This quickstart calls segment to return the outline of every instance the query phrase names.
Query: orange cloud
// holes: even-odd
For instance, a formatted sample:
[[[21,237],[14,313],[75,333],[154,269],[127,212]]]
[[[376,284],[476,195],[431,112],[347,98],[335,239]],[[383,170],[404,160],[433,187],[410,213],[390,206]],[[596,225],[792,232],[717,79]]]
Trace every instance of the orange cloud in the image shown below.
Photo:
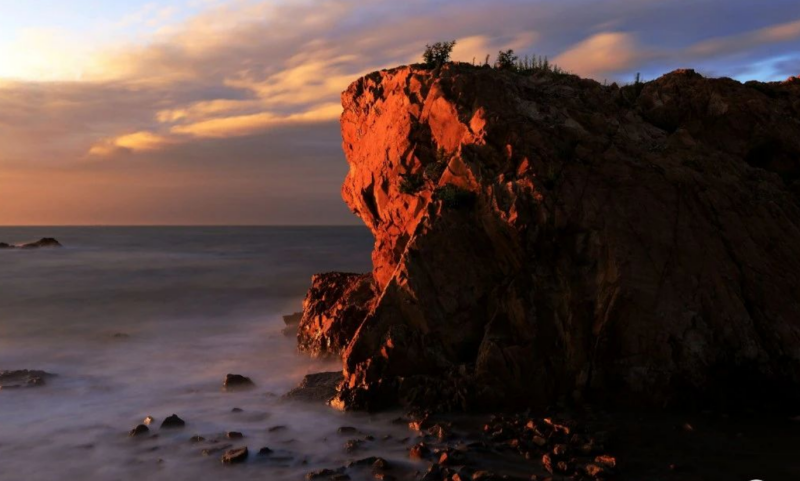
[[[112,139],[107,139],[93,145],[89,150],[89,154],[95,156],[107,156],[122,151],[137,152],[158,150],[167,145],[174,144],[175,140],[161,135],[146,131],[141,131],[135,133],[123,135]]]
[[[711,39],[697,43],[689,48],[689,53],[698,57],[704,57],[727,54],[752,48],[767,44],[787,42],[800,38],[800,20],[797,20],[760,29],[742,34]]]
[[[603,32],[594,35],[575,45],[555,58],[555,63],[566,70],[579,75],[598,78],[605,73],[622,71],[633,67],[641,57],[637,49],[635,37],[631,34],[619,32]]]

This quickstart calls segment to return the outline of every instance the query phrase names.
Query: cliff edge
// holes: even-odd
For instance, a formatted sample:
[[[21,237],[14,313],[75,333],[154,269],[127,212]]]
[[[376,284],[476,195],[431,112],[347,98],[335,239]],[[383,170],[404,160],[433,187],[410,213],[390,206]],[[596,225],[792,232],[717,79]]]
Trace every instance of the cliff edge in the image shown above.
[[[344,200],[375,234],[372,274],[318,276],[306,300],[299,336],[301,348],[315,354],[342,354],[345,379],[332,403],[341,408],[377,409],[397,402],[448,409],[509,408],[542,405],[565,399],[644,405],[717,404],[800,400],[800,79],[764,83],[705,78],[691,70],[678,70],[648,83],[618,88],[568,75],[527,75],[451,63],[436,71],[415,66],[376,72],[357,80],[343,94],[342,137],[350,170],[341,190]]]

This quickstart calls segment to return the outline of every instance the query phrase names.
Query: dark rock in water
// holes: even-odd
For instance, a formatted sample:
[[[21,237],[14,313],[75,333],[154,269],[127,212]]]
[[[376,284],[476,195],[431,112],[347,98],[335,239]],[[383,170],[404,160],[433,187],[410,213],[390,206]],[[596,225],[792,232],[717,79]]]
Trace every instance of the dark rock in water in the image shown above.
[[[303,311],[298,312],[288,315],[284,315],[283,318],[284,321],[287,326],[295,326],[300,323],[303,315]]]
[[[344,445],[344,450],[349,453],[357,450],[363,445],[364,441],[359,439],[352,439],[347,441],[346,441]]]
[[[229,439],[241,439],[245,436],[240,432],[231,431],[226,433],[226,437]]]
[[[44,248],[58,248],[63,246],[54,238],[43,238],[38,241],[21,245],[21,248],[25,249]]]
[[[208,448],[203,449],[200,453],[204,456],[211,456],[229,449],[234,446],[231,444],[223,444],[225,445],[216,446]]]
[[[283,425],[276,425],[278,426],[273,426],[268,429],[268,432],[275,432],[282,431],[287,429],[287,427]]]
[[[229,450],[222,455],[221,462],[224,464],[233,464],[245,462],[249,454],[247,446],[242,448],[238,448]]]
[[[226,391],[230,391],[250,389],[256,386],[251,379],[245,376],[237,374],[227,374],[223,384],[223,389]]]
[[[430,454],[430,448],[426,444],[422,443],[418,443],[418,444],[412,447],[409,451],[409,456],[411,459],[415,459],[419,460],[428,457]]]
[[[348,426],[343,426],[339,428],[338,427],[337,433],[340,434],[349,435],[358,433],[358,429],[354,427]]]
[[[207,439],[205,437],[197,435],[190,437],[190,442],[194,443],[198,443],[203,442]]]
[[[233,413],[241,413],[245,411],[241,408],[235,407],[231,409],[232,414]]]
[[[161,424],[160,428],[165,429],[181,428],[185,427],[186,422],[175,414],[173,414],[166,418]]]
[[[129,436],[131,437],[135,437],[143,435],[148,434],[150,430],[149,430],[148,426],[144,425],[145,424],[140,424],[134,428],[129,432]]]
[[[338,475],[343,474],[345,470],[343,467],[341,467],[334,470],[332,469],[324,469],[308,473],[305,479],[310,480],[324,478],[329,478]]]
[[[18,370],[16,371],[0,371],[0,389],[9,389],[35,387],[40,387],[46,385],[46,379],[54,376],[54,374],[36,370]]]
[[[28,243],[18,246],[9,244],[4,242],[0,243],[0,249],[12,249],[17,248],[26,249],[49,248],[58,248],[63,247],[56,239],[52,238],[43,238],[35,242]]]
[[[350,462],[347,466],[349,467],[366,466],[370,466],[376,469],[382,470],[389,469],[389,465],[387,461],[380,457],[371,456],[363,459]]]
[[[272,454],[273,452],[273,450],[268,447],[263,447],[259,450],[258,455],[261,456],[267,456]]]
[[[325,372],[306,375],[298,386],[285,395],[285,398],[295,400],[311,402],[327,402],[336,394],[338,385],[342,380],[342,374],[339,370],[334,372]]]

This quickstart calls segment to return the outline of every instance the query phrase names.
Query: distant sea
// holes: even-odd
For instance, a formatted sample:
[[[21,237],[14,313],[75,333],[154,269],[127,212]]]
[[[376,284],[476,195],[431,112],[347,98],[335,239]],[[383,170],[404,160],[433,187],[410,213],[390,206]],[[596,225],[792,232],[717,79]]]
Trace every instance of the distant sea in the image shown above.
[[[372,235],[363,227],[0,227],[0,242],[20,243],[53,236],[66,246],[62,249],[0,250],[0,370],[37,369],[57,374],[45,387],[0,391],[0,480],[95,480],[299,479],[315,466],[340,465],[347,460],[335,432],[343,424],[386,430],[385,418],[339,413],[327,407],[283,402],[280,396],[299,382],[306,373],[342,369],[339,360],[313,360],[296,352],[295,340],[282,334],[282,315],[299,311],[312,274],[327,271],[369,272]],[[175,412],[188,423],[186,429],[167,433],[152,425],[152,438],[129,439],[128,432],[148,415],[160,420]],[[204,457],[201,450],[230,444],[249,446],[252,461],[234,468],[221,466],[218,452]],[[251,376],[258,388],[244,393],[223,393],[220,388],[227,372]],[[268,460],[256,460],[255,454],[264,445],[283,455]],[[224,438],[227,431],[242,431],[246,438],[235,443]],[[191,444],[193,434],[206,437],[206,444]],[[381,455],[392,458],[392,451],[381,450]],[[268,430],[279,425],[286,429]]]

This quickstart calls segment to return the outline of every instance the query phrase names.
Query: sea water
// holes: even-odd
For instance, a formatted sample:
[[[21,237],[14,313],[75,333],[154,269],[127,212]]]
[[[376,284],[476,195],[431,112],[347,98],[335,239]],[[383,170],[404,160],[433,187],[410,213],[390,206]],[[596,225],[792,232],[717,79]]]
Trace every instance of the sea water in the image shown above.
[[[362,227],[2,227],[0,242],[19,243],[55,236],[65,247],[61,249],[0,250],[0,370],[35,369],[57,374],[44,387],[0,390],[0,480],[102,480],[301,479],[309,471],[340,466],[352,460],[375,454],[401,462],[407,445],[408,429],[388,422],[396,413],[376,415],[340,413],[324,405],[287,402],[280,397],[309,373],[342,369],[340,360],[315,360],[297,352],[295,338],[284,335],[282,315],[299,311],[312,274],[327,271],[369,272],[372,236]],[[248,446],[251,456],[243,466],[222,466],[219,451],[205,457],[201,451],[227,445]],[[250,391],[229,393],[220,388],[227,372],[248,375],[258,387]],[[131,439],[127,433],[148,415],[157,419],[148,436]],[[183,430],[158,430],[159,422],[174,412],[188,423]],[[344,442],[370,434],[376,438],[354,452],[345,451]],[[362,434],[347,437],[336,433],[340,426],[355,426]],[[243,432],[242,440],[226,440],[227,431]],[[262,446],[273,450],[273,456],[256,456]],[[189,441],[195,434],[207,439],[202,444]]]

